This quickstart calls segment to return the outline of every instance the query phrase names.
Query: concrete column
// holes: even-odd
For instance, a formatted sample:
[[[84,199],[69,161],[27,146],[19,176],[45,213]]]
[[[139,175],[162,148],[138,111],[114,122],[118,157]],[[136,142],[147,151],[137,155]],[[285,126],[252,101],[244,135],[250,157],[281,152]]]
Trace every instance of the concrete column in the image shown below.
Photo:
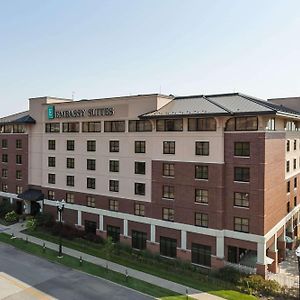
[[[128,221],[129,220],[125,219],[123,221],[123,234],[126,238],[128,235]]]
[[[155,243],[156,237],[156,226],[153,224],[151,224],[150,240],[150,241],[154,243]]]
[[[78,211],[78,218],[77,225],[82,226],[82,212],[78,210],[77,213]]]
[[[13,198],[9,198],[10,200],[10,204],[13,204]]]
[[[261,265],[266,265],[266,243],[264,242],[258,242],[257,245],[257,263]]]
[[[216,239],[216,256],[221,259],[224,259],[225,255],[224,246],[224,237],[223,235],[221,236],[217,236]]]
[[[187,232],[183,230],[181,230],[181,249],[186,250],[187,248]]]
[[[102,231],[103,231],[104,224],[104,220],[103,215],[99,215],[99,230]]]
[[[271,251],[277,251],[277,231],[274,235],[274,243],[271,245],[270,250]]]

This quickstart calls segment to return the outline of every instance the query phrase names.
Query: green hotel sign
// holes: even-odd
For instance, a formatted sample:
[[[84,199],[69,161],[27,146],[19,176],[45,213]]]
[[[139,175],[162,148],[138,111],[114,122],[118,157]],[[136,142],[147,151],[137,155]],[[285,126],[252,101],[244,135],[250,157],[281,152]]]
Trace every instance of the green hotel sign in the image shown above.
[[[113,107],[94,108],[82,109],[75,109],[61,110],[57,110],[56,111],[55,106],[51,105],[47,107],[47,111],[48,119],[70,118],[87,117],[93,117],[110,116],[114,115],[114,111],[115,112]]]
[[[48,119],[54,119],[55,117],[55,107],[53,106],[48,106],[47,112],[48,114]]]

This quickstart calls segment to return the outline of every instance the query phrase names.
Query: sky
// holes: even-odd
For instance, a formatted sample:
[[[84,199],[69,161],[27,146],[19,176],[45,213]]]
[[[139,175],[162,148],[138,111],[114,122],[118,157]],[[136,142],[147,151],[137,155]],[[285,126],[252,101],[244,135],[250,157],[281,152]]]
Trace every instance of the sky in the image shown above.
[[[294,0],[126,0],[0,0],[0,117],[28,109],[28,98],[42,96],[53,96],[66,98],[85,99],[152,93],[181,95],[207,94],[240,92],[264,99],[279,97],[300,96],[300,0]]]

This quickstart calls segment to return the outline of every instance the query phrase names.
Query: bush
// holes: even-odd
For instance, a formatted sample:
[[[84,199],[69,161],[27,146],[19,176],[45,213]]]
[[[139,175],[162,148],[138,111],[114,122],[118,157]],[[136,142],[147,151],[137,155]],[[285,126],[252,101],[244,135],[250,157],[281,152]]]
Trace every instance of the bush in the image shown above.
[[[13,223],[18,221],[18,216],[15,211],[11,211],[11,212],[6,213],[5,217],[5,221],[9,223]]]
[[[56,223],[51,227],[51,233],[54,235],[58,236],[61,234],[62,237],[67,239],[71,240],[75,238],[81,237],[83,236],[83,232],[79,230],[74,226],[73,225]]]
[[[41,212],[43,213],[38,213],[36,216],[37,226],[40,227],[44,227],[48,228],[53,226],[54,224],[54,219],[53,215],[47,212]]]
[[[282,288],[279,283],[273,280],[267,280],[263,279],[260,275],[250,275],[250,276],[242,278],[239,283],[240,283],[242,291],[257,296],[261,295],[266,296],[279,296],[282,292]]]
[[[8,201],[2,201],[0,204],[0,218],[4,218],[7,213],[15,210],[15,205],[12,204]]]
[[[29,218],[26,223],[26,228],[33,231],[35,230],[37,226],[37,222],[36,219],[32,218]]]
[[[241,279],[242,278],[246,277],[246,274],[242,273],[235,269],[231,267],[225,266],[227,267],[222,268],[218,270],[213,273],[213,276],[224,281],[226,281],[232,283],[236,285]]]
[[[97,244],[103,244],[103,239],[101,237],[96,235],[97,234],[90,233],[86,233],[83,235],[83,239],[90,241]]]

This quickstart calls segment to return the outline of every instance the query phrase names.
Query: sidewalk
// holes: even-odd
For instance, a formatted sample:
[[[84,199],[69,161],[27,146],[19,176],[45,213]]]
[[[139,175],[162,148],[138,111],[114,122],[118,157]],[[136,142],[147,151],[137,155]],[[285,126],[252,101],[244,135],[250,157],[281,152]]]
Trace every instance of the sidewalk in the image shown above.
[[[160,287],[165,288],[183,295],[188,291],[188,295],[195,299],[202,300],[219,300],[223,298],[208,294],[192,288],[187,288],[187,287],[149,274],[136,270],[111,262],[105,260],[100,258],[89,255],[73,249],[69,248],[63,246],[63,253],[70,256],[79,258],[81,256],[83,260],[105,268],[108,264],[109,269],[123,274],[127,271],[129,276],[138,279],[145,281]],[[47,249],[48,248],[57,251],[59,245],[21,233],[20,231],[24,230],[24,224],[20,223],[17,223],[8,227],[0,225],[0,232],[3,231],[9,234],[14,234],[15,237],[25,239],[28,237],[28,241],[42,246],[44,242]]]

